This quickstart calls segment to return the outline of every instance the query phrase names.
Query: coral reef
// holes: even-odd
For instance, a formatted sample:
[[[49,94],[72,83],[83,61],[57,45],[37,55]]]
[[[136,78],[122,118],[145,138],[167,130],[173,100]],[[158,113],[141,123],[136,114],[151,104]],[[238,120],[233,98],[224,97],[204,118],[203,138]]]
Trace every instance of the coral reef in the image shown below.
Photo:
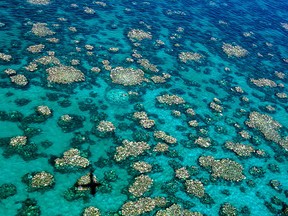
[[[216,178],[221,178],[230,181],[234,181],[238,182],[243,180],[246,177],[242,174],[243,170],[243,166],[238,163],[232,160],[228,159],[215,160],[213,157],[209,156],[200,156],[198,160],[199,164],[203,167],[207,168],[211,167],[212,172],[212,176]]]
[[[85,77],[83,73],[79,70],[78,70],[71,66],[66,66],[60,65],[62,66],[57,66],[51,67],[46,70],[48,74],[47,80],[50,82],[54,83],[63,84],[70,84],[76,82],[80,82],[85,80]]]
[[[136,157],[139,155],[143,154],[145,151],[150,149],[150,145],[147,143],[142,141],[140,142],[136,142],[125,140],[124,139],[122,143],[123,145],[116,148],[116,154],[114,155],[114,159],[119,162],[126,159],[128,157],[133,156],[131,157]]]
[[[131,86],[140,85],[143,81],[147,80],[144,77],[144,72],[140,69],[126,68],[120,67],[116,67],[111,70],[110,76],[112,80],[113,83],[119,84],[125,86]]]
[[[55,168],[58,170],[63,171],[67,171],[67,172],[84,168],[86,168],[88,167],[90,163],[88,159],[82,156],[81,157],[81,153],[78,149],[72,148],[65,152],[64,152],[63,156],[64,157],[55,159]]]

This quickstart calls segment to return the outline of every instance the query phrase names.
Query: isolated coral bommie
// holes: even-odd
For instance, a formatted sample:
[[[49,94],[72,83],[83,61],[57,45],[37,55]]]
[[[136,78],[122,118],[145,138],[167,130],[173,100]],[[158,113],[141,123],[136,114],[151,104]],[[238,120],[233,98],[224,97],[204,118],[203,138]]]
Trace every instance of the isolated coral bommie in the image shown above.
[[[169,106],[174,105],[184,104],[185,102],[185,101],[182,97],[175,95],[163,94],[165,95],[161,95],[157,97],[157,100],[159,103],[169,105]]]
[[[51,36],[52,35],[56,33],[54,32],[48,28],[46,23],[38,23],[40,22],[33,24],[32,30],[31,30],[34,35],[41,37]]]
[[[51,187],[54,183],[55,182],[54,177],[53,175],[47,172],[43,171],[41,172],[35,173],[32,178],[30,186],[33,188],[37,189],[41,189],[49,187]]]
[[[121,209],[121,214],[124,216],[136,216],[153,211],[156,207],[160,207],[164,205],[163,204],[165,205],[166,201],[165,199],[159,198],[158,197],[156,198],[144,197],[139,199],[135,201],[129,201],[124,204]]]
[[[116,153],[114,156],[115,160],[117,161],[121,161],[126,159],[126,158],[131,156],[136,157],[141,154],[145,152],[146,150],[150,149],[150,147],[148,143],[142,141],[140,142],[134,142],[126,140],[122,141],[123,145],[116,148]]]
[[[189,210],[185,209],[183,209],[180,205],[176,204],[174,204],[164,210],[159,210],[156,214],[156,216],[187,216],[204,216],[199,212],[190,212]]]
[[[242,180],[246,177],[242,174],[243,170],[243,166],[238,163],[232,160],[228,159],[215,160],[213,157],[209,156],[200,156],[198,160],[200,165],[206,168],[211,168],[212,172],[212,176],[216,178],[221,178],[230,181],[235,181],[237,182]]]
[[[181,52],[178,57],[179,57],[180,61],[186,63],[189,61],[191,61],[200,62],[203,57],[204,56],[198,53],[188,52]]]
[[[133,29],[128,32],[128,36],[131,41],[142,41],[144,39],[152,39],[152,35],[148,32],[146,32],[140,29]]]
[[[50,4],[50,0],[27,0],[30,4],[39,5],[46,5]]]
[[[132,86],[141,84],[145,79],[144,76],[144,72],[140,69],[126,68],[120,67],[116,67],[111,70],[110,76],[112,80],[113,83],[120,84],[126,86]]]
[[[100,216],[101,214],[99,209],[95,207],[91,206],[86,208],[85,209],[82,215],[83,216]]]
[[[14,136],[16,137],[12,137],[10,141],[10,146],[16,147],[26,145],[27,143],[27,137],[25,136]]]
[[[226,43],[223,43],[223,44],[222,48],[224,52],[229,56],[227,57],[236,57],[240,58],[241,57],[246,57],[244,56],[248,55],[248,51],[240,46],[238,45],[234,45]]]
[[[153,182],[153,181],[149,176],[143,175],[141,175],[135,178],[135,182],[129,187],[129,192],[133,194],[135,197],[139,197],[143,195],[151,186]]]
[[[252,146],[248,145],[246,145],[238,143],[234,143],[230,141],[225,143],[225,148],[226,148],[233,151],[234,152],[239,156],[243,157],[247,157],[251,156],[252,153],[255,152],[254,148]]]
[[[0,59],[4,61],[9,62],[12,58],[12,56],[4,53],[0,53]]]
[[[249,127],[254,128],[258,130],[264,135],[265,139],[270,140],[268,141],[273,141],[281,146],[287,151],[288,151],[288,143],[285,138],[281,137],[281,136],[278,130],[283,126],[279,123],[280,122],[275,121],[272,117],[266,114],[262,114],[254,111],[249,114],[249,118],[250,119],[245,122]]]
[[[56,66],[49,68],[46,70],[48,74],[47,80],[54,83],[63,84],[69,84],[75,82],[80,82],[85,80],[85,77],[83,73],[79,70],[78,70],[71,66]]]
[[[84,157],[82,157],[79,150],[71,148],[71,149],[65,152],[62,158],[57,158],[55,161],[55,168],[61,170],[68,170],[72,169],[84,168],[88,167],[90,163],[89,160]]]
[[[186,188],[186,190],[188,193],[193,195],[199,198],[203,197],[205,193],[205,191],[204,186],[202,182],[198,180],[186,180],[185,184]]]

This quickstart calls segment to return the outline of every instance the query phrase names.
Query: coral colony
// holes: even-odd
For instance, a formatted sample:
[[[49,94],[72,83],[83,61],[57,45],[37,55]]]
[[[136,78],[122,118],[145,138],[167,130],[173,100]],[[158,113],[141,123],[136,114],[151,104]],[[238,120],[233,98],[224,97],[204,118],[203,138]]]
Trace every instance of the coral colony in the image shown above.
[[[287,71],[288,57],[287,36],[288,32],[287,1],[265,0],[248,2],[224,1],[147,1],[37,0],[11,1],[0,1],[0,25],[0,73],[1,79],[0,138],[1,160],[0,197],[0,215],[36,216],[40,215],[125,216],[219,216],[288,215],[288,180],[287,176],[288,152],[288,84]]]

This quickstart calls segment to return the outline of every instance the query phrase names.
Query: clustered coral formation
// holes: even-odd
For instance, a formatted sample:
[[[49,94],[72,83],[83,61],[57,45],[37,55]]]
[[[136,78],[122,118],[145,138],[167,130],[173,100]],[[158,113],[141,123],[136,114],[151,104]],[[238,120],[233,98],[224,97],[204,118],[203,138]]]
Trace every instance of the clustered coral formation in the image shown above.
[[[137,161],[139,162],[135,162],[132,167],[136,170],[140,172],[141,174],[144,173],[150,172],[152,169],[152,165],[149,164],[149,163],[142,161]]]
[[[140,112],[136,112],[133,114],[133,118],[141,120],[142,119],[148,119],[148,116],[146,112],[142,111]]]
[[[149,176],[143,174],[135,178],[135,182],[129,187],[129,192],[135,196],[135,197],[139,197],[143,195],[145,192],[149,190],[149,189],[152,185],[153,181]]]
[[[74,148],[71,148],[71,149],[65,152],[64,153],[62,158],[57,158],[55,161],[55,168],[59,169],[74,168],[78,169],[79,168],[85,168],[89,166],[89,164],[90,164],[88,159],[84,157],[82,157],[79,150]]]
[[[172,110],[171,113],[174,117],[180,117],[181,116],[181,112],[177,110]]]
[[[175,176],[180,179],[183,179],[184,180],[189,178],[190,176],[190,175],[187,169],[185,168],[187,167],[182,167],[178,169],[175,171]]]
[[[183,104],[185,103],[185,101],[182,97],[175,95],[164,94],[164,95],[159,96],[156,98],[159,103],[169,105],[169,106]]]
[[[119,50],[119,48],[117,47],[111,47],[107,50],[112,53],[117,53]]]
[[[223,44],[222,48],[224,52],[229,56],[227,57],[239,57],[237,58],[246,57],[244,56],[248,55],[248,51],[240,46],[238,45],[234,45],[226,43],[223,43]]]
[[[0,53],[0,59],[4,61],[9,62],[12,58],[12,56],[4,53]]]
[[[275,71],[275,75],[280,79],[284,79],[285,77],[285,73],[277,71]]]
[[[90,177],[90,173],[86,173],[88,174],[82,176],[77,180],[77,184],[79,185],[83,185],[87,184],[91,181]],[[97,182],[97,180],[96,176],[93,175],[93,181],[96,182]],[[88,188],[87,188],[88,190],[90,189]]]
[[[234,181],[238,182],[246,178],[245,177],[242,173],[243,169],[242,165],[234,161],[229,159],[225,159],[217,160],[215,159],[211,156],[202,156],[198,159],[200,166],[207,168],[211,168],[212,173],[211,175],[216,178],[222,178],[229,181]]]
[[[47,116],[47,117],[52,115],[52,111],[51,110],[48,106],[42,105],[41,106],[37,106],[36,110],[40,115]]]
[[[22,87],[27,85],[28,84],[28,80],[25,75],[21,74],[17,74],[16,70],[9,68],[5,70],[4,69],[4,73],[10,77],[11,82],[17,85],[18,86]],[[1,59],[1,55],[0,57]]]
[[[50,36],[56,33],[54,32],[48,28],[46,23],[41,23],[37,22],[39,23],[34,23],[32,28],[31,30],[33,34],[39,37],[43,37]]]
[[[144,128],[149,129],[147,128],[151,128],[155,125],[155,121],[151,119],[141,119],[140,121],[140,125]]]
[[[133,29],[129,31],[127,37],[128,35],[128,38],[132,41],[141,41],[145,39],[152,39],[152,37],[151,33],[143,31],[144,30],[138,29]]]
[[[191,127],[197,127],[199,125],[197,121],[198,120],[192,120],[188,122],[188,125]]]
[[[85,209],[82,215],[83,216],[101,216],[100,210],[98,208],[91,206],[86,208]]]
[[[32,45],[27,48],[27,52],[28,51],[32,53],[38,53],[42,52],[42,51],[45,47],[45,45],[41,44],[37,44],[39,45]]]
[[[151,119],[149,119],[147,113],[143,111],[139,112],[135,112],[133,115],[133,118],[137,120],[139,120],[140,125],[144,128],[148,129],[153,127],[155,125],[155,121]]]
[[[97,73],[101,72],[101,69],[98,67],[92,67],[90,70],[95,73]]]
[[[25,65],[25,69],[30,72],[34,72],[38,69],[38,65],[34,62],[30,62],[26,67]]]
[[[111,132],[115,131],[116,128],[115,127],[112,122],[108,121],[100,121],[100,122],[97,127],[97,129],[99,132],[108,133],[106,132]]]
[[[154,152],[165,152],[169,150],[169,146],[167,144],[163,143],[157,143],[153,149]]]
[[[163,141],[169,144],[175,144],[177,141],[177,139],[169,135],[168,135],[163,131],[155,131],[154,134],[154,138],[157,140]]]
[[[11,75],[15,75],[17,72],[13,69],[9,68],[5,70],[4,69],[4,73],[10,76]]]
[[[10,76],[10,78],[12,83],[14,83],[19,86],[26,86],[28,84],[28,80],[27,79],[24,75],[20,74],[16,74],[18,75]]]
[[[219,213],[220,216],[237,216],[238,214],[238,212],[236,208],[229,203],[225,203],[221,205]]]
[[[192,108],[188,108],[186,111],[186,112],[189,116],[193,116],[197,114],[195,112]]]
[[[61,116],[60,119],[61,121],[65,122],[69,122],[74,118],[68,114],[65,114]]]
[[[243,94],[244,92],[244,90],[239,86],[235,86],[237,87],[231,88],[231,90],[236,92],[240,94]]]
[[[288,97],[288,95],[285,93],[283,92],[279,93],[281,92],[277,93],[276,92],[276,96],[281,99],[287,99]]]
[[[95,4],[99,6],[106,7],[107,7],[107,3],[100,1],[96,1],[92,3]]]
[[[281,23],[281,26],[286,30],[288,30],[288,23]]]
[[[159,73],[159,69],[157,69],[157,66],[151,63],[150,62],[148,59],[140,59],[136,62],[138,63],[145,69],[151,72],[157,73],[158,71]]]
[[[69,194],[69,192],[73,191],[73,192],[68,199],[76,199],[80,197],[84,197],[90,192],[90,188],[88,187],[84,187],[81,185],[86,185],[90,183],[91,181],[90,177],[90,173],[87,173],[87,174],[80,177],[77,181],[77,187],[73,187],[69,189],[66,193]],[[95,183],[99,182],[98,181],[95,175],[93,175],[93,182]]]
[[[34,63],[39,63],[43,65],[48,65],[50,64],[62,66],[60,64],[60,60],[54,56],[54,52],[49,52],[47,56],[39,57],[41,58],[36,59]]]
[[[185,182],[186,190],[188,193],[193,195],[199,198],[203,197],[205,193],[205,189],[203,183],[201,181],[197,180],[186,180]]]
[[[198,53],[188,52],[181,52],[178,57],[179,57],[180,61],[186,63],[189,61],[191,61],[200,62],[203,57],[204,56]]]
[[[211,146],[211,140],[210,138],[198,137],[195,141],[194,143],[200,146],[200,147],[207,148]]]
[[[129,216],[138,215],[151,212],[157,207],[164,207],[166,203],[165,198],[155,198],[145,197],[139,198],[145,194],[153,184],[153,180],[143,173],[151,172],[152,165],[143,161],[139,161],[132,164],[132,168],[138,171],[141,175],[135,178],[134,184],[129,186],[129,192],[139,199],[132,201],[127,201],[122,207],[121,214]],[[37,70],[39,65],[50,65],[47,70],[49,82],[63,84],[84,81],[86,76],[80,71],[73,67],[61,65],[59,59],[54,56],[54,52],[48,52],[48,56],[44,56],[31,62],[24,68],[28,71],[33,72]],[[200,165],[210,170],[212,177],[238,182],[244,179],[243,168],[240,164],[230,159],[223,159],[217,160],[210,156],[202,156],[198,159]],[[278,129],[282,126],[271,117],[252,111],[246,124],[250,127],[261,131],[267,140],[271,140],[281,145],[284,149],[288,151],[288,138],[281,137]],[[120,67],[112,68],[108,60],[102,60],[103,68],[109,72],[113,83],[125,86],[135,86],[147,81],[142,70],[138,69]],[[124,140],[122,146],[117,147],[114,159],[118,162],[123,161],[130,157],[136,157],[150,149],[150,145],[144,141],[136,142]],[[89,166],[89,160],[82,156],[78,149],[71,149],[64,153],[63,158],[55,159],[55,168],[63,170],[70,167],[75,168],[85,168]],[[205,189],[202,181],[189,179],[190,175],[186,167],[175,169],[175,177],[184,182],[188,193],[201,199],[205,194]],[[260,155],[265,155],[264,150],[255,150],[251,145],[230,142],[225,143],[225,147],[241,157],[249,157],[253,153]],[[164,152],[169,151],[169,144],[175,144],[178,140],[162,131],[154,131],[154,140],[166,142],[156,144],[152,152]],[[134,62],[139,64],[145,72],[158,73],[159,69],[147,59],[143,58],[141,54],[134,50],[131,58],[125,59],[130,63]],[[44,171],[33,175],[31,181],[34,188],[43,188],[51,186],[54,182],[54,176]],[[200,212],[191,212],[184,209],[179,205],[174,204],[164,210],[159,210],[155,216],[173,215],[178,216],[192,215],[201,216]],[[129,38],[135,47],[141,46],[140,42],[145,39],[152,39],[151,33],[138,29],[133,29],[127,33]],[[181,96],[166,94],[157,97],[157,102],[171,106],[187,103]],[[224,43],[222,49],[230,57],[243,57],[247,55],[248,51],[239,46]],[[31,32],[38,37],[50,36],[55,34],[46,23],[34,23]],[[23,75],[18,75],[14,69],[8,69],[4,72],[9,76],[12,82],[20,86],[28,85],[28,79]],[[147,113],[142,111],[133,114],[143,128],[151,128],[155,125],[155,121],[148,118]],[[180,61],[186,63],[190,61],[200,62],[205,57],[199,53],[181,52],[178,57]],[[249,80],[258,87],[280,87],[272,80],[262,78]],[[112,122],[102,120],[95,128],[100,132],[115,132],[115,127]],[[221,205],[219,215],[237,215],[237,209],[228,203]],[[10,139],[10,146],[25,146],[27,142],[27,136],[17,136]],[[207,149],[211,145],[210,138],[198,136],[193,143]],[[222,102],[215,98],[208,106],[215,112],[223,112]],[[171,76],[163,72],[162,76],[158,75],[152,76],[151,80],[155,83],[165,83]],[[36,108],[37,113],[44,116],[52,115],[51,108],[43,105]],[[29,46],[26,50],[32,53],[38,53],[43,51],[45,45],[40,44]],[[100,215],[99,209],[91,206],[84,210],[83,215]],[[90,182],[90,177],[89,173],[80,178],[76,183],[80,184],[86,184]],[[50,0],[26,0],[33,4],[45,5],[50,3]],[[93,55],[94,46],[87,44],[85,46],[87,56]],[[10,61],[13,57],[0,52],[0,58],[4,61]],[[62,121],[70,123],[73,117],[67,114],[60,117]],[[168,10],[167,15],[185,15],[185,12]],[[195,117],[196,113],[191,107],[184,112],[190,117]],[[244,94],[243,90],[239,85],[230,89],[239,94]],[[239,134],[246,139],[250,139],[251,135],[243,129]],[[191,120],[187,123],[192,127],[198,127],[198,120]],[[84,7],[84,12],[88,14],[96,14],[92,8]],[[172,114],[180,119],[183,111],[173,110]],[[81,64],[79,59],[73,59],[69,62],[74,66]],[[58,43],[60,39],[54,38],[46,38],[48,42]],[[287,98],[286,93],[275,93],[278,98]],[[280,79],[284,79],[285,74],[278,72],[274,74]],[[98,73],[102,70],[98,67],[93,67],[90,71]],[[120,48],[110,47],[107,51],[118,52]],[[78,32],[76,28],[71,26],[67,29],[72,32]],[[92,3],[106,7],[107,3],[101,2]],[[164,45],[164,41],[156,40],[158,46]],[[207,129],[200,129],[201,134],[209,133]],[[280,187],[278,183],[272,182],[275,188]],[[81,52],[82,48],[76,47],[76,52]],[[244,96],[241,100],[248,102],[248,98]],[[78,187],[77,190],[89,190],[86,188]],[[185,31],[179,27],[177,33]],[[60,21],[66,21],[66,18],[59,18]],[[174,44],[177,48],[182,44]],[[171,37],[178,38],[179,34]],[[79,7],[74,4],[70,7]],[[95,175],[93,180],[97,181]]]
[[[66,66],[60,65],[62,66],[57,66],[51,67],[46,70],[48,74],[47,80],[50,82],[61,84],[70,84],[74,82],[80,82],[85,80],[85,77],[83,73],[79,70],[71,66]]]
[[[126,86],[130,86],[139,85],[144,81],[146,80],[144,76],[144,72],[140,69],[126,68],[120,67],[116,67],[111,70],[110,76],[112,80],[112,82],[118,84]]]
[[[91,8],[87,7],[84,7],[84,12],[88,14],[95,14],[95,10]]]
[[[54,37],[50,37],[52,38],[46,38],[46,42],[47,41],[51,43],[59,43],[59,39]]]
[[[159,84],[167,82],[167,79],[171,78],[171,75],[166,73],[162,73],[162,76],[157,75],[156,77],[156,75],[151,77],[151,79],[155,84]]]
[[[50,2],[50,0],[26,0],[30,3],[36,5],[48,5]]]
[[[192,212],[186,209],[183,209],[180,205],[176,204],[174,204],[164,210],[159,210],[156,214],[156,216],[187,216],[204,216],[199,212]]]
[[[36,189],[50,187],[54,184],[55,180],[53,175],[47,172],[43,171],[41,172],[39,172],[33,175],[31,181],[31,187]]]
[[[223,112],[223,107],[221,106],[221,102],[218,98],[214,98],[213,100],[209,105],[209,106],[212,110],[216,112],[221,113]]]
[[[161,207],[165,205],[166,203],[166,202],[165,198],[158,197],[154,198],[147,197],[139,198],[139,199],[135,201],[129,201],[127,202],[122,206],[121,213],[124,216],[136,216],[153,211],[156,207]],[[134,207],[137,206],[137,208]]]
[[[259,87],[277,87],[277,84],[272,80],[266,78],[262,78],[256,79],[251,78],[250,81],[252,83]]]
[[[282,126],[279,122],[275,121],[272,117],[266,114],[262,114],[258,112],[254,111],[249,114],[249,120],[246,121],[245,124],[251,128],[254,128],[260,131],[264,136],[266,140],[272,141],[278,144],[283,147],[287,152],[288,150],[288,141],[287,137],[285,138],[281,137],[280,133],[278,131]]]
[[[150,145],[147,143],[143,141],[139,142],[136,142],[125,140],[122,142],[123,146],[116,147],[116,153],[114,156],[115,160],[119,162],[126,159],[126,158],[131,156],[136,157],[141,154],[150,149]]]
[[[103,67],[104,69],[108,71],[111,71],[112,70],[112,66],[110,65],[110,61],[108,60],[104,60],[102,61]]]
[[[23,146],[27,144],[27,137],[25,136],[15,136],[17,137],[12,137],[10,141],[9,145],[15,147]]]
[[[234,143],[230,141],[229,141],[225,143],[225,148],[226,148],[233,151],[234,152],[239,156],[244,157],[250,157],[253,152],[254,154],[255,150],[252,146],[239,143]]]
[[[251,138],[251,136],[248,131],[243,130],[237,133],[243,138],[247,140]]]
[[[82,185],[87,185],[91,182],[90,179],[90,173],[80,177],[74,185],[64,192],[64,197],[67,201],[71,201],[79,199],[87,199],[90,193],[90,188]],[[97,181],[95,176],[93,174],[93,180],[95,184]]]

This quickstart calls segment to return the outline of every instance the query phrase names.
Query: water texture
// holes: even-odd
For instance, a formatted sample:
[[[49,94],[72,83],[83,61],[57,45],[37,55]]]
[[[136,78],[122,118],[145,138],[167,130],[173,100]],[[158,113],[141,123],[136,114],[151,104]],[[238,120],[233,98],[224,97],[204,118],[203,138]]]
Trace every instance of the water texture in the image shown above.
[[[288,92],[287,88],[288,42],[288,1],[263,0],[239,1],[232,0],[220,1],[169,0],[149,1],[35,0],[0,0],[0,154],[1,167],[0,184],[0,215],[87,216],[97,215],[118,216],[154,215],[158,216],[203,215],[226,215],[257,216],[288,215],[288,152]],[[93,182],[96,193],[91,190]]]

